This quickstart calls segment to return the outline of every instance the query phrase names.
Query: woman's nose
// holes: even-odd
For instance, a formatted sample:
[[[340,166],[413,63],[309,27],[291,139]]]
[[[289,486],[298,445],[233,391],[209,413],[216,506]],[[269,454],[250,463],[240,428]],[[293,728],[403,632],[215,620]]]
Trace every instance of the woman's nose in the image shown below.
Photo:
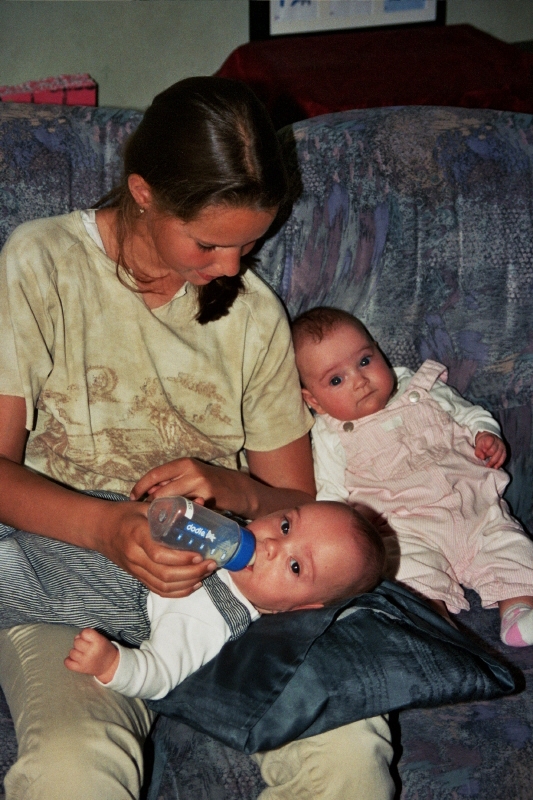
[[[235,276],[239,273],[241,265],[241,248],[228,248],[223,250],[219,251],[216,266],[221,275],[229,277]]]

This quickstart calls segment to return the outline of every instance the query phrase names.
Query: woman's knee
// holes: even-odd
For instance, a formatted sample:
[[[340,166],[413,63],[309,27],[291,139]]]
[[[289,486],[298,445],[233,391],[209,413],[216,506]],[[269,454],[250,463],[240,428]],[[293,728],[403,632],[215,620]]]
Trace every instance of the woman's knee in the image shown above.
[[[139,798],[144,778],[143,751],[142,742],[121,728],[110,729],[107,725],[106,729],[88,737],[83,730],[74,738],[65,731],[46,740],[40,740],[37,747],[26,747],[15,764],[11,768],[5,778],[6,800],[71,800],[72,796],[79,800],[135,800]]]
[[[34,798],[55,800],[75,796],[81,800],[95,800],[99,798],[129,798],[138,796],[143,774],[142,759],[143,745],[152,721],[152,715],[141,700],[127,698],[99,686],[91,677],[70,672],[62,665],[76,629],[59,626],[36,626],[18,627],[1,635],[0,676],[14,718],[19,747],[19,758],[6,777],[6,798],[17,800]]]
[[[143,742],[121,727],[103,723],[90,729],[84,724],[75,729],[71,724],[47,737],[39,737],[27,743],[17,762],[8,773],[5,780],[6,800],[71,800],[72,796],[79,800],[101,800],[107,798],[115,800],[130,800],[139,796],[143,778]]]
[[[386,717],[375,717],[338,728],[320,735],[292,742],[274,751],[257,754],[256,759],[260,765],[263,777],[268,786],[260,796],[260,800],[287,800],[292,799],[313,800],[319,797],[323,800],[389,800],[394,796],[395,788],[390,772],[393,753],[389,726]]]

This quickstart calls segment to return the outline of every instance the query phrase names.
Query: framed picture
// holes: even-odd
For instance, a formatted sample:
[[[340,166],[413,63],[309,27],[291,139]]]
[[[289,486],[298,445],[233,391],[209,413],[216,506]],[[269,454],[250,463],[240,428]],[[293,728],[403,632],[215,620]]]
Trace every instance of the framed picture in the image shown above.
[[[421,24],[445,24],[446,0],[249,0],[250,20],[250,41],[285,35],[315,34],[343,30]]]

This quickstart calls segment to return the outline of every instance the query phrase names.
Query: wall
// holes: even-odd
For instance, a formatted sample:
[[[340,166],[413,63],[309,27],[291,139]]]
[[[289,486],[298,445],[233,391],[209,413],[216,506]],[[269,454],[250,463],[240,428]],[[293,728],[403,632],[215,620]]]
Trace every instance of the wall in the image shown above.
[[[447,0],[447,24],[458,24],[469,23],[506,42],[515,42],[533,40],[533,0]]]
[[[99,84],[99,105],[106,106],[145,108],[156,93],[177,80],[192,75],[213,74],[234,48],[248,40],[248,0],[160,0],[156,2],[138,2],[71,0],[59,2],[7,2],[0,0],[0,85],[12,85],[23,81],[61,74],[88,72]]]
[[[58,2],[42,2],[35,0],[12,2],[0,0],[0,84],[12,85],[24,81],[66,73],[89,72],[100,86],[99,105],[144,108],[155,94],[173,82],[189,75],[213,74],[233,49],[248,40],[248,0],[159,0],[152,2],[65,0]],[[448,24],[470,23],[506,41],[533,40],[533,0],[448,0]]]

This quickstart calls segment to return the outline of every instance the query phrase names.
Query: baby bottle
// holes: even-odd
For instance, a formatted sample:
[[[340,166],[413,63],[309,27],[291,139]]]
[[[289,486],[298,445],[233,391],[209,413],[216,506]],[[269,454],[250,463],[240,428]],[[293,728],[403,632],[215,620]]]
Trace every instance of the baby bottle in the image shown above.
[[[251,562],[255,554],[255,538],[251,531],[238,525],[237,522],[181,496],[155,498],[152,502],[148,512],[151,534],[154,540],[177,549],[195,551],[205,558],[214,560],[218,566],[233,571],[241,570]]]

